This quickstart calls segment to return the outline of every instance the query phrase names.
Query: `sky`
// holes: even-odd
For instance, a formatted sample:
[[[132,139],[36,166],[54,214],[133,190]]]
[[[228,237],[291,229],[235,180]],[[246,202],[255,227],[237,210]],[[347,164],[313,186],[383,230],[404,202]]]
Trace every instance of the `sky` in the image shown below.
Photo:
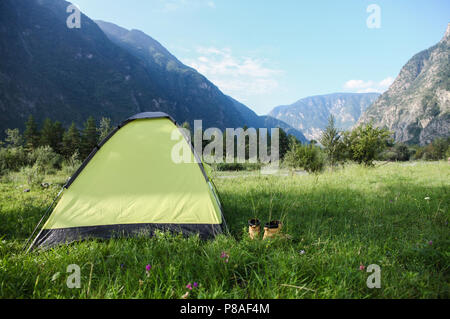
[[[260,115],[267,114],[276,106],[291,104],[304,97],[339,92],[384,92],[398,75],[402,67],[415,54],[436,44],[443,36],[450,20],[450,0],[316,0],[312,1],[290,0],[74,0],[83,13],[94,19],[109,21],[125,28],[141,30],[157,40],[182,62],[196,69],[227,94],[245,104]]]

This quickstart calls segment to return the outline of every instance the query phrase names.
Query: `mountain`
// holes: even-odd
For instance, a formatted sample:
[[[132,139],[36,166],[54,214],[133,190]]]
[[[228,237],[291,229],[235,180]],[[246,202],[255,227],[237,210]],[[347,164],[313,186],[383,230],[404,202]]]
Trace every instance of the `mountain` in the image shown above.
[[[247,107],[243,104],[230,97],[228,98],[233,101],[235,107],[241,114],[245,119],[247,127],[262,128],[266,128],[269,130],[272,128],[279,128],[283,129],[286,133],[294,136],[302,143],[307,143],[309,142],[302,132],[294,128],[288,124],[280,120],[274,118],[270,116],[259,116],[253,111]]]
[[[182,63],[158,42],[148,35],[138,30],[128,30],[112,23],[100,20],[95,21],[108,37],[114,43],[143,61],[150,73],[156,77],[158,82],[165,88],[167,94],[179,102],[176,104],[190,112],[191,119],[198,119],[202,118],[210,111],[207,109],[196,108],[195,106],[203,106],[207,107],[215,104],[222,105],[226,105],[229,110],[237,111],[241,119],[236,120],[240,125],[231,127],[241,127],[268,128],[280,127],[288,133],[293,135],[303,142],[307,142],[305,136],[299,131],[294,129],[284,122],[266,117],[261,117],[245,105],[229,96],[222,94],[217,87],[206,78],[193,69],[187,66]]]
[[[245,121],[240,112],[234,108],[234,103],[206,78],[194,69],[183,64],[156,40],[139,30],[128,30],[112,23],[99,20],[95,22],[112,42],[141,61],[152,80],[159,85],[161,94],[166,97],[174,109],[171,113],[177,120],[188,121],[192,126],[194,120],[203,119],[205,127],[216,127],[221,128],[242,126]]]
[[[102,117],[110,117],[116,124],[136,113],[148,111],[161,111],[170,114],[180,123],[187,121],[192,124],[194,120],[203,119],[203,127],[217,127],[221,129],[245,126],[249,120],[243,114],[253,112],[243,105],[239,106],[246,111],[236,109],[236,103],[225,95],[213,84],[195,70],[184,65],[155,40],[138,30],[127,30],[106,22],[95,22],[82,13],[80,29],[69,29],[65,23],[69,15],[66,11],[70,3],[62,0],[0,0],[0,113],[0,136],[6,128],[24,128],[24,123],[31,114],[41,123],[46,117],[61,121],[66,127],[73,121],[80,127],[90,114],[98,120]]]
[[[279,106],[273,109],[268,115],[274,118],[283,121],[298,130],[302,131],[305,136],[309,139],[319,140],[322,133],[328,124],[328,120],[331,113],[335,118],[337,127],[344,130],[350,128],[357,122],[361,115],[381,94],[375,93],[335,93],[333,94],[323,95],[308,97],[300,100],[291,105]]]
[[[450,32],[450,23],[445,34],[440,42],[432,47],[417,54],[409,60],[387,92],[382,95],[365,113],[360,119],[359,124],[372,122],[378,127],[385,127],[394,132],[396,141],[400,142],[420,144],[427,144],[437,137],[450,137],[450,52],[449,48]]]
[[[23,128],[24,122],[31,113],[40,121],[47,117],[61,121],[66,125],[73,121],[80,124],[90,115],[97,117],[108,116],[118,122],[134,113],[154,109],[172,110],[172,106],[160,93],[157,83],[153,81],[140,61],[111,42],[94,22],[82,14],[82,27],[78,29],[69,29],[66,24],[68,3],[64,1],[52,0],[1,0],[0,5],[0,111],[2,115],[0,119],[0,129],[16,127]]]

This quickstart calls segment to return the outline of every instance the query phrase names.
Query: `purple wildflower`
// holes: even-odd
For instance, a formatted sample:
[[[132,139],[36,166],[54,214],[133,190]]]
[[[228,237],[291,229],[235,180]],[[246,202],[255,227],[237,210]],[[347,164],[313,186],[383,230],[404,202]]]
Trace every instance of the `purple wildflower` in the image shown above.
[[[221,257],[221,259],[225,259],[225,263],[228,263],[229,259],[229,255],[225,252],[222,252]]]

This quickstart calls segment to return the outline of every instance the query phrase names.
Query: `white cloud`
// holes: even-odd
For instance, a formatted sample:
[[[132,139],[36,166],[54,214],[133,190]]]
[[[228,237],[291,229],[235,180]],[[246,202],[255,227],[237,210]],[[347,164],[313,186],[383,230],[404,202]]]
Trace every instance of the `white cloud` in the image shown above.
[[[390,86],[394,82],[394,78],[388,77],[378,82],[370,80],[369,81],[359,80],[350,80],[345,83],[343,87],[347,90],[358,93],[366,93],[373,92],[384,93]]]
[[[279,87],[276,77],[283,72],[266,66],[267,62],[263,60],[249,57],[241,57],[235,56],[229,48],[220,49],[213,47],[201,47],[197,49],[198,58],[183,61],[188,65],[192,67],[205,76],[216,85],[225,93],[243,101],[248,100],[251,96],[265,94],[269,94]]]
[[[395,79],[391,77],[389,77],[385,79],[380,82],[379,84],[382,86],[389,88],[389,86],[393,83]]]

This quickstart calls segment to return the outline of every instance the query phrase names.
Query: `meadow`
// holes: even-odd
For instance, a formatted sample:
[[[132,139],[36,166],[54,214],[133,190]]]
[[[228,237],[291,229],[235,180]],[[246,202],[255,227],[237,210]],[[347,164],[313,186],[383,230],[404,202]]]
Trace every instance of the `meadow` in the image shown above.
[[[356,165],[350,165],[317,175],[284,173],[277,176],[262,175],[258,171],[244,172],[214,172],[214,180],[222,200],[229,232],[213,240],[202,241],[196,237],[187,238],[160,232],[153,238],[118,239],[105,241],[89,241],[56,248],[48,251],[25,254],[23,250],[25,242],[63,184],[67,177],[61,172],[45,177],[50,188],[30,187],[21,173],[9,173],[0,179],[0,298],[255,298],[450,298],[450,235],[448,222],[450,218],[450,165],[446,161],[436,162],[379,163],[373,168]],[[269,240],[249,240],[247,232],[247,220],[256,217],[264,223],[274,219],[281,219],[284,224],[282,237]],[[366,282],[369,275],[366,270],[371,263],[381,266],[381,288],[368,289]],[[72,263],[81,267],[81,288],[68,289],[66,282],[68,277],[67,268]]]

